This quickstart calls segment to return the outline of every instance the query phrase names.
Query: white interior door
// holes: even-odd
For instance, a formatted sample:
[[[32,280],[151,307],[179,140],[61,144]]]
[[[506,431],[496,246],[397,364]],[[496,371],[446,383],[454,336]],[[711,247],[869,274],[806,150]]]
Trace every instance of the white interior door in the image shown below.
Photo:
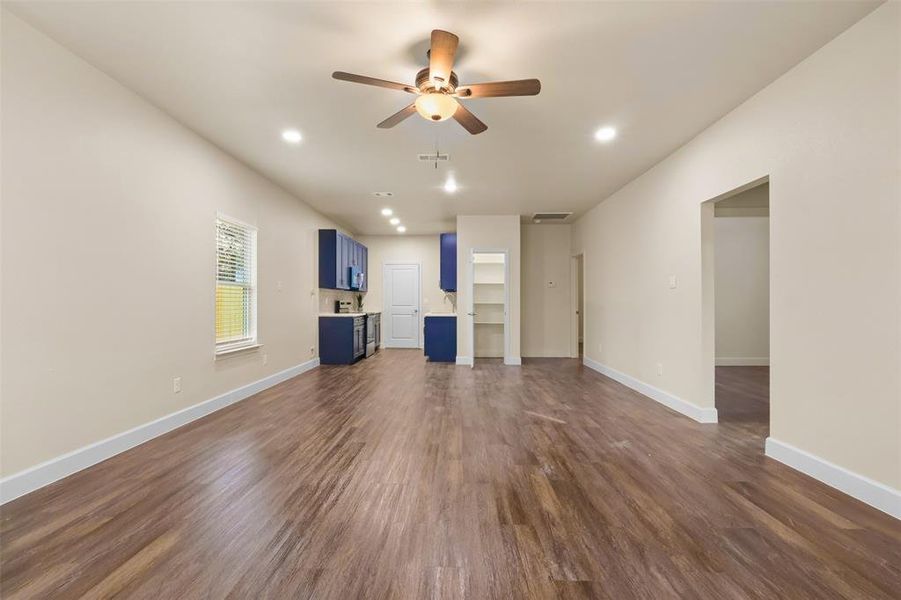
[[[416,264],[385,264],[384,269],[385,312],[383,320],[384,341],[386,347],[401,348],[420,348],[420,266]]]

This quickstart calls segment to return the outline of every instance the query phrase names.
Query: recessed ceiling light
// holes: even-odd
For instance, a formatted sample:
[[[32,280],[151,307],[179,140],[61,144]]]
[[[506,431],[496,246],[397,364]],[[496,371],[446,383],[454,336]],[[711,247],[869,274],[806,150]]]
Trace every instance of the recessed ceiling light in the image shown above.
[[[598,129],[595,133],[595,139],[602,142],[612,141],[616,136],[617,133],[615,128],[609,126],[605,126]]]
[[[406,227],[401,225],[402,226],[398,226],[396,230],[397,230],[398,233],[403,233],[406,231]]]
[[[389,191],[377,191],[379,192],[375,192],[371,193],[376,197],[383,198],[393,197],[393,193]]]
[[[381,210],[381,214],[384,216],[391,216],[393,213],[392,209],[388,208],[384,208]]]
[[[391,225],[395,225],[395,226],[400,224],[400,219],[395,217],[393,218],[391,218],[389,222]]]
[[[287,129],[282,132],[281,136],[284,141],[293,144],[299,144],[302,140],[302,134],[298,131],[294,129]]]
[[[444,191],[448,193],[455,193],[458,189],[456,181],[452,178],[448,178],[443,187]]]

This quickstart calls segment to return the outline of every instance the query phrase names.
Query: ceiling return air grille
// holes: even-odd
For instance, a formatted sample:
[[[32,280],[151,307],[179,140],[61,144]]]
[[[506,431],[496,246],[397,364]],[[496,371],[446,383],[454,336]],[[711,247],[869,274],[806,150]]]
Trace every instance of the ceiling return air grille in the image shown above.
[[[430,154],[418,154],[418,160],[425,162],[434,162],[438,161],[443,162],[449,161],[449,154],[433,153]]]
[[[558,223],[563,222],[573,214],[572,212],[539,212],[532,215],[532,221],[535,223]]]

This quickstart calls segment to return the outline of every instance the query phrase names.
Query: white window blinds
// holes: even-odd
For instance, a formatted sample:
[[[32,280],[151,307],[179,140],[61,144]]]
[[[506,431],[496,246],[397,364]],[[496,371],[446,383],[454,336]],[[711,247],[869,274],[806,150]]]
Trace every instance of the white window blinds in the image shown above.
[[[217,219],[217,272],[216,295],[216,349],[217,353],[240,349],[240,348],[257,344],[256,324],[256,229],[250,226],[220,215]]]

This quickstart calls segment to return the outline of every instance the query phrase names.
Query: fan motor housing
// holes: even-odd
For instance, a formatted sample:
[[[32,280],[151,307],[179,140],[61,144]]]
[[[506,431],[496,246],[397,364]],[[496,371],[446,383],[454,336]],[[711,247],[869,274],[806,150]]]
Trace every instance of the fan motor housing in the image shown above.
[[[435,89],[429,76],[429,68],[427,67],[418,72],[416,76],[415,83],[417,88],[424,93],[435,91]],[[458,78],[455,72],[452,71],[450,77],[450,81],[445,84],[440,90],[449,93],[454,93],[458,85]]]

